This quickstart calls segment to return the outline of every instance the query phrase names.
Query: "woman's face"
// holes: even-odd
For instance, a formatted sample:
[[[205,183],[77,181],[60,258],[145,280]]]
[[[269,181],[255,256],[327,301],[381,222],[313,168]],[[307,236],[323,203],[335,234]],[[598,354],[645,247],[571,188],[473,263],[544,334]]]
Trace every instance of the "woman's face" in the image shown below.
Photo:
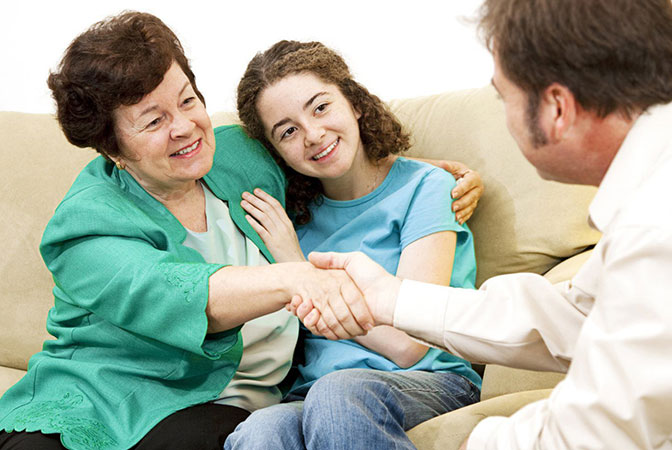
[[[265,89],[259,97],[256,106],[267,138],[287,164],[299,173],[320,179],[339,179],[352,172],[353,163],[366,158],[360,137],[358,121],[361,114],[355,110],[336,85],[324,82],[318,77],[310,73],[298,73],[281,79]]]
[[[163,197],[179,191],[193,188],[195,180],[202,178],[211,169],[215,148],[215,139],[210,119],[203,104],[195,93],[191,84],[178,64],[173,63],[160,84],[137,104],[119,107],[114,111],[115,131],[122,155],[114,160],[125,165],[127,170],[147,191],[156,196]]]

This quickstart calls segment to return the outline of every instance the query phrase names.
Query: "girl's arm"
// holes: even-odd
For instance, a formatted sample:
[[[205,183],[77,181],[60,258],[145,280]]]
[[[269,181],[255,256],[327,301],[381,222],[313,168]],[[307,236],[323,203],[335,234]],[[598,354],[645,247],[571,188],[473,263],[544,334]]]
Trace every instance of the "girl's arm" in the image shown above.
[[[442,231],[421,238],[406,246],[402,252],[397,271],[397,276],[403,279],[408,279],[449,286],[451,276],[456,244],[456,233],[452,231]],[[355,340],[366,347],[379,353],[392,361],[400,367],[406,368],[415,364],[426,354],[428,347],[417,342],[401,331],[389,326],[377,326],[365,336],[356,337]]]

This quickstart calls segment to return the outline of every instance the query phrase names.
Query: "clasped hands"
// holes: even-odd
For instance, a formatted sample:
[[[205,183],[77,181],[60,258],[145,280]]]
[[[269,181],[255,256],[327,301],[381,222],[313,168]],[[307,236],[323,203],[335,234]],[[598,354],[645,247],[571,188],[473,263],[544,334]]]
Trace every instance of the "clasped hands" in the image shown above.
[[[313,253],[309,254],[309,262],[323,275],[328,275],[332,281],[325,283],[321,280],[321,290],[317,294],[300,288],[285,308],[296,315],[313,334],[324,336],[328,339],[348,339],[365,334],[375,326],[384,325],[392,325],[395,306],[401,280],[391,275],[380,266],[361,252],[345,253]]]

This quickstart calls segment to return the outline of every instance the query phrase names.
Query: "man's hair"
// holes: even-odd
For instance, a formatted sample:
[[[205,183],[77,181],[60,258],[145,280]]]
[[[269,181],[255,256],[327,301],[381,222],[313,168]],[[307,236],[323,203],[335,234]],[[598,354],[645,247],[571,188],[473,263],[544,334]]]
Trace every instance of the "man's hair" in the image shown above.
[[[569,88],[582,108],[596,112],[601,117],[617,111],[629,116],[632,112],[644,110],[652,105],[669,103],[672,99],[672,3],[668,0],[485,0],[479,15],[479,28],[489,50],[494,53],[504,74],[527,93],[536,108],[542,91],[555,81]]]
[[[120,151],[114,128],[113,112],[119,106],[136,104],[159,85],[173,62],[177,63],[190,81],[197,96],[204,102],[203,96],[197,88],[194,75],[178,38],[161,20],[151,14],[136,12],[126,12],[96,23],[74,40],[67,49],[57,71],[50,74],[47,81],[57,105],[57,117],[67,139],[73,144],[80,147],[92,147],[107,158],[119,155]]]
[[[306,224],[310,219],[309,203],[319,198],[323,192],[323,188],[319,180],[301,174],[288,167],[265,136],[263,126],[257,108],[258,99],[265,89],[286,76],[302,73],[313,74],[323,81],[335,85],[355,110],[360,113],[359,126],[360,135],[367,157],[373,161],[377,161],[391,154],[397,154],[410,148],[410,139],[398,120],[380,99],[354,80],[347,65],[341,56],[319,42],[280,41],[264,52],[256,55],[250,62],[238,86],[237,95],[238,114],[248,134],[262,142],[285,172],[288,180],[287,199],[287,209],[295,215],[295,221],[299,224]]]

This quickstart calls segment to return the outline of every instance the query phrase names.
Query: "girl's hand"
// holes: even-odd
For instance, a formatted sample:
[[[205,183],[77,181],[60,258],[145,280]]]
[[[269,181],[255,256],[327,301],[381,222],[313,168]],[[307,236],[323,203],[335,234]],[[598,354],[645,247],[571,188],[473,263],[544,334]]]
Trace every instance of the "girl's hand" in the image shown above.
[[[457,186],[452,190],[451,194],[454,200],[452,207],[453,212],[455,212],[457,221],[462,224],[468,220],[472,215],[484,191],[484,186],[480,175],[477,171],[469,169],[465,164],[455,161],[420,159],[419,160],[434,165],[451,173],[458,182]]]
[[[259,235],[277,262],[291,262],[306,261],[299,244],[297,236],[292,223],[282,206],[274,197],[257,188],[253,194],[246,192],[242,194],[241,206],[248,214],[246,218],[252,227]]]

